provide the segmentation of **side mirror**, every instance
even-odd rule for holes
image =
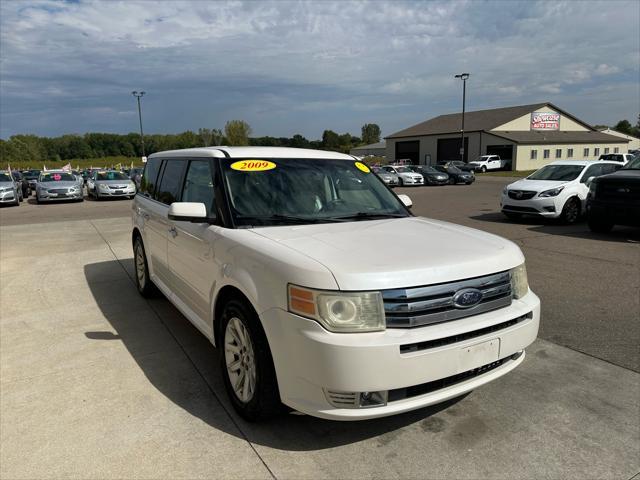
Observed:
[[[399,194],[398,197],[407,208],[412,208],[413,203],[409,196],[405,194]]]
[[[588,178],[585,183],[587,185],[585,186],[590,186],[590,185],[596,177],[594,176],[592,176]]]
[[[203,223],[208,221],[208,219],[205,204],[196,202],[173,202],[169,208],[168,217],[170,220],[191,222],[198,223]]]

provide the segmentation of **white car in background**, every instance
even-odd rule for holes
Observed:
[[[386,165],[381,167],[386,171],[390,173],[396,174],[398,176],[399,186],[418,185],[424,185],[424,177],[420,174],[415,172],[407,166],[399,165]]]
[[[598,160],[603,161],[601,160],[609,161],[618,162],[622,165],[626,165],[626,164],[631,161],[636,157],[630,153],[614,153],[612,154],[604,154],[600,155]]]
[[[499,155],[484,155],[477,158],[473,161],[468,164],[473,167],[475,171],[484,173],[489,170],[498,170],[504,168],[506,164],[506,160],[502,160]]]
[[[500,206],[503,214],[510,219],[518,219],[525,215],[531,215],[552,218],[561,218],[564,222],[569,224],[574,223],[579,219],[584,210],[590,182],[593,178],[615,172],[623,166],[620,162],[600,161],[557,161],[545,166],[523,179],[508,185],[503,189]]]

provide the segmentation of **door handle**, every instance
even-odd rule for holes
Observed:
[[[142,216],[144,220],[148,220],[150,219],[150,215],[147,213],[142,213]]]
[[[170,227],[168,231],[170,232],[173,238],[175,238],[178,234],[178,233],[175,227]]]

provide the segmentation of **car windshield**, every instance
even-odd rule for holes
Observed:
[[[462,171],[456,167],[454,166],[449,166],[447,170],[450,173],[454,173],[459,174],[457,173],[462,173]]]
[[[106,172],[98,172],[96,175],[96,179],[99,180],[127,180],[129,179],[124,173],[120,172],[113,171],[110,171]]]
[[[410,215],[404,206],[379,178],[361,163],[347,160],[274,159],[264,160],[244,160],[220,160],[235,224],[239,226],[262,226],[292,224],[303,224],[398,217],[405,217]],[[255,164],[266,165],[268,169],[256,170]]]
[[[9,174],[5,173],[0,173],[0,182],[11,182],[12,180],[11,176]]]
[[[604,154],[599,157],[599,160],[620,161],[624,161],[624,157],[620,154]]]
[[[398,173],[413,173],[413,171],[408,167],[401,166],[399,167],[394,167]]]
[[[427,167],[423,167],[422,171],[425,173],[435,174],[439,173],[443,173],[430,166],[425,166]]]
[[[584,165],[547,165],[530,175],[525,179],[532,180],[540,180],[563,181],[571,181],[577,178],[585,167]]]
[[[640,157],[636,157],[636,158],[623,167],[622,166],[622,170],[640,170]]]
[[[25,177],[30,178],[37,178],[40,174],[41,172],[38,170],[30,170],[26,172],[25,173]]]
[[[49,172],[45,173],[42,173],[40,179],[41,182],[47,182],[68,181],[76,181],[76,178],[72,174],[65,172]]]

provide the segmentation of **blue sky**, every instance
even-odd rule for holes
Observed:
[[[1,0],[0,5],[0,138],[23,132],[47,136],[95,131],[124,133],[137,130],[137,110],[131,90],[146,90],[142,105],[146,133],[172,133],[201,127],[222,128],[228,119],[243,119],[252,126],[254,135],[291,136],[298,133],[312,139],[320,138],[325,128],[359,135],[363,123],[379,123],[384,136],[436,115],[460,110],[462,85],[452,76],[463,71],[472,73],[467,85],[467,110],[550,101],[590,123],[613,124],[624,117],[635,123],[640,107],[640,2],[612,1],[485,2],[477,0],[454,2],[285,2],[60,1]]]

